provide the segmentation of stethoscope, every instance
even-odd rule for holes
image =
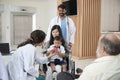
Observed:
[[[69,26],[69,20],[67,15],[66,17],[67,22],[68,28]],[[59,23],[59,21],[60,17],[58,15],[57,19],[57,23]]]

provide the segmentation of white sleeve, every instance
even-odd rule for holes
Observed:
[[[47,32],[47,36],[46,37],[45,42],[48,42],[50,40],[51,30],[54,24],[55,24],[54,21],[54,17],[50,22]]]
[[[65,54],[65,48],[62,46],[60,46],[60,49],[61,53]]]
[[[75,25],[72,19],[69,19],[69,38],[71,43],[74,44],[75,34],[76,30]]]
[[[99,79],[99,77],[97,77],[93,74],[89,72],[84,72],[80,75],[79,80],[89,80],[87,79],[92,80],[102,80],[104,79]]]
[[[31,59],[33,59],[35,61],[35,55],[30,55],[30,56],[27,56],[27,55],[22,56],[25,58],[23,60],[24,63],[23,64],[24,64],[24,70],[29,75],[34,77],[38,77],[39,76],[39,74],[37,70],[35,70],[35,68],[34,68],[34,63],[32,63]],[[30,53],[34,53],[34,50],[31,49],[31,50],[29,50]],[[32,56],[30,57],[30,56]],[[32,57],[32,58],[31,58]]]
[[[43,64],[48,62],[48,58],[46,57],[39,57],[39,59],[36,55],[35,62],[39,64]]]
[[[28,72],[26,73],[32,76],[36,77],[40,76],[39,75],[38,71],[35,70],[34,66],[31,65],[30,67],[28,63],[24,63],[25,68],[24,66],[25,72]],[[47,63],[48,59],[47,57],[43,57],[37,58],[39,57],[35,56],[35,62],[41,64]]]
[[[50,39],[51,30],[51,26],[48,27],[48,28],[46,37],[45,42],[48,42]]]
[[[59,23],[57,23],[58,16],[56,17],[54,17],[50,22],[47,32],[47,36],[46,37],[45,42],[48,42],[50,40],[51,30],[54,25],[59,25]]]

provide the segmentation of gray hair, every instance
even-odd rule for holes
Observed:
[[[112,34],[112,38],[110,35],[106,35],[102,37],[100,41],[100,46],[102,46],[107,54],[112,55],[118,55],[120,52],[120,40],[117,36],[113,35]]]

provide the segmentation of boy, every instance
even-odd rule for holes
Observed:
[[[57,74],[55,67],[55,65],[61,65],[62,67],[62,71],[65,72],[66,72],[66,64],[64,60],[63,59],[65,56],[65,50],[63,46],[62,45],[62,38],[60,36],[56,36],[54,39],[53,44],[54,42],[54,44],[50,46],[47,50],[47,54],[51,53],[55,55],[51,57],[50,62],[49,64],[52,70],[53,74],[53,78],[55,78]]]

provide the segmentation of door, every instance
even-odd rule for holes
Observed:
[[[32,15],[13,15],[13,45],[17,45],[24,41],[30,37],[30,34],[32,30]]]

